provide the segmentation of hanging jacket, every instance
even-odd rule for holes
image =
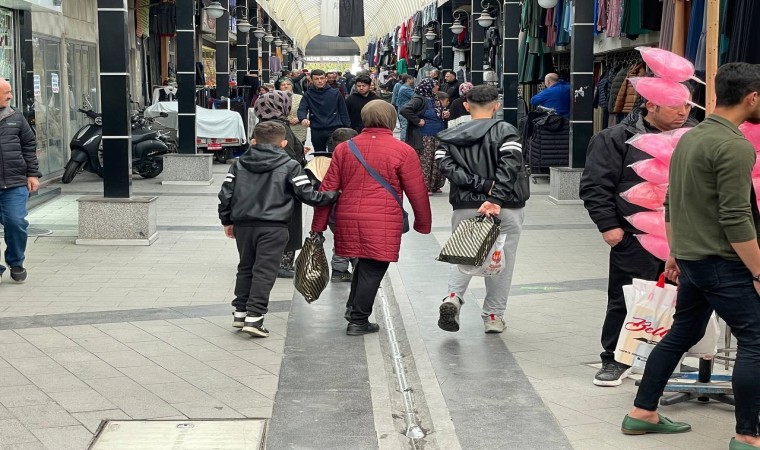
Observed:
[[[632,84],[628,79],[632,77],[642,77],[646,75],[643,63],[638,63],[627,70],[626,78],[623,83],[620,90],[617,95],[615,103],[614,113],[630,113],[635,105],[635,101],[637,94]]]
[[[620,91],[624,86],[626,79],[628,71],[628,67],[621,67],[617,72],[612,79],[609,94],[608,110],[614,114],[616,106],[616,100],[618,95]]]

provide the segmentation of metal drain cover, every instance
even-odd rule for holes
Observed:
[[[221,420],[151,421],[147,420],[121,421],[103,421],[88,450],[255,450],[260,450],[263,446],[263,442],[266,425],[266,419],[226,419]]]

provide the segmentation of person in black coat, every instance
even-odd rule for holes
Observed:
[[[442,92],[446,92],[452,102],[460,97],[459,88],[461,82],[457,80],[455,73],[452,71],[446,71],[444,78],[444,83],[441,89]]]
[[[365,75],[356,76],[355,84],[356,92],[348,96],[346,100],[346,105],[351,124],[350,128],[354,129],[357,133],[361,133],[362,129],[364,128],[361,116],[361,112],[364,106],[371,101],[381,99],[378,95],[370,90],[372,81],[370,77]]]
[[[280,123],[286,128],[286,138],[287,144],[284,150],[289,156],[303,167],[305,163],[304,148],[302,143],[294,135],[289,125],[288,117],[291,107],[291,98],[285,91],[274,91],[259,96],[254,107],[254,111],[260,122],[273,121]],[[291,219],[288,226],[289,239],[282,257],[279,271],[277,277],[282,278],[294,278],[294,271],[295,251],[301,249],[303,240],[302,233],[302,208],[300,203],[296,202]]]

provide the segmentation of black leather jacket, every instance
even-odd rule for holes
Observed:
[[[257,145],[250,147],[230,169],[223,183],[219,194],[220,204],[218,208],[219,216],[223,225],[250,226],[278,226],[287,227],[291,217],[296,199],[312,206],[326,206],[335,202],[339,194],[335,192],[318,192],[314,190],[310,181],[298,162],[294,161],[283,149],[270,145]]]
[[[442,173],[451,183],[450,194],[450,202],[454,209],[478,209],[485,200],[510,209],[523,208],[530,195],[528,177],[523,158],[518,132],[515,127],[503,121],[495,119],[477,119],[438,133],[437,137],[440,142],[435,158]]]
[[[639,212],[648,211],[647,209],[629,203],[620,196],[621,193],[644,181],[630,166],[634,163],[651,158],[648,154],[626,143],[630,138],[640,133],[659,133],[660,131],[650,126],[645,125],[644,118],[639,114],[632,113],[618,124],[602,131],[592,138],[588,147],[585,168],[582,175],[579,194],[590,217],[601,233],[616,228],[621,228],[626,232],[640,234],[625,218]],[[695,126],[695,122],[688,120],[684,126],[689,127]]]

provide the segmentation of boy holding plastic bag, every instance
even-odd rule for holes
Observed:
[[[482,314],[486,333],[502,333],[506,327],[503,317],[511,284],[517,249],[524,219],[524,206],[530,195],[528,180],[517,130],[511,124],[491,118],[500,105],[496,88],[489,86],[476,86],[467,93],[464,105],[471,115],[472,120],[455,128],[442,131],[437,136],[440,142],[435,158],[441,172],[451,183],[449,200],[454,209],[452,217],[452,232],[464,220],[483,214],[497,217],[501,220],[500,229],[503,240],[504,267],[499,274],[486,277],[486,294]],[[459,311],[464,302],[463,297],[471,279],[471,275],[463,273],[456,267],[451,267],[447,296],[439,308],[439,328],[452,332],[459,331]]]

